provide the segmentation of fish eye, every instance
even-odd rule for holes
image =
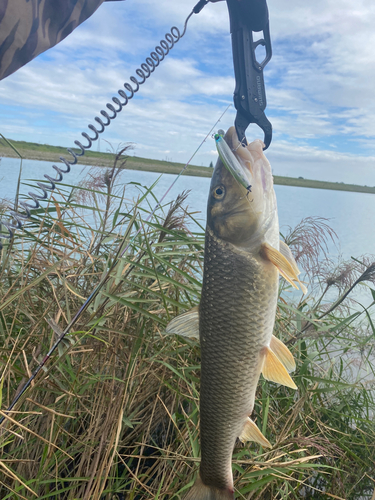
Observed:
[[[213,190],[213,194],[214,198],[218,199],[218,200],[222,199],[225,195],[225,188],[223,185],[219,185]]]

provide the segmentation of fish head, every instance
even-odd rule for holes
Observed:
[[[231,127],[225,135],[224,139],[238,161],[237,166],[242,172],[251,186],[248,190],[240,183],[219,158],[215,167],[211,182],[207,211],[207,225],[217,237],[240,247],[252,247],[266,241],[278,249],[279,233],[276,198],[273,186],[273,179],[271,167],[263,152],[263,144],[262,140],[257,140],[245,147],[238,141],[237,135],[234,127]]]

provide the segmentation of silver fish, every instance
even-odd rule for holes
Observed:
[[[238,141],[234,127],[228,130],[224,138],[237,161],[225,160],[234,165],[224,164],[221,158],[217,162],[212,179],[208,201],[202,295],[200,305],[172,320],[165,332],[199,338],[201,347],[200,425],[201,461],[198,478],[184,500],[227,500],[235,498],[231,462],[236,439],[254,441],[265,447],[272,447],[250,417],[254,406],[256,388],[261,374],[268,380],[297,389],[289,374],[295,367],[293,356],[285,345],[273,335],[278,293],[279,273],[295,287],[299,284],[305,293],[305,288],[298,279],[299,270],[288,246],[279,240],[279,228],[276,199],[270,165],[263,153],[263,142],[255,141],[245,148]],[[251,192],[245,186],[246,182],[240,179],[251,179]],[[243,176],[238,173],[238,164],[243,170]],[[235,176],[230,168],[237,170]]]

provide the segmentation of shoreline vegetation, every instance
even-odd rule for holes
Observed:
[[[322,189],[367,193],[375,194],[375,187],[347,184],[340,182],[331,182],[315,180],[274,175],[274,183],[277,185]],[[65,147],[60,147],[20,141],[11,140],[11,142],[21,155],[23,159],[58,162],[61,155],[66,156],[69,160],[69,155]],[[134,156],[128,156],[125,168],[131,170],[146,171],[170,174],[179,174],[185,164],[174,162],[155,160]],[[111,167],[116,153],[104,153],[92,151],[86,151],[84,156],[79,159],[79,163],[83,165],[89,165],[103,167]],[[203,177],[211,177],[213,172],[213,168],[193,165],[189,165],[184,175]],[[0,138],[0,157],[7,157],[18,158],[17,153],[11,149],[5,141]]]
[[[198,471],[199,455],[200,348],[198,340],[163,334],[170,319],[200,304],[205,232],[188,230],[196,220],[188,208],[188,193],[181,194],[173,203],[150,210],[158,200],[151,187],[141,186],[138,203],[127,202],[119,153],[111,170],[96,171],[96,177],[87,175],[78,186],[53,195],[50,203],[34,211],[11,241],[3,239],[0,255],[0,416],[5,418],[0,431],[0,500],[175,500],[183,498]],[[335,264],[327,252],[327,242],[336,236],[322,218],[307,217],[284,237],[309,283],[309,294],[292,297],[289,284],[281,278],[274,335],[289,346],[297,365],[293,375],[297,391],[262,379],[258,385],[253,417],[256,425],[273,446],[264,451],[258,444],[236,442],[232,460],[237,500],[374,500],[375,428],[375,379],[374,362],[375,342],[375,268],[374,255]],[[5,411],[33,372],[34,381],[11,413]],[[367,306],[351,302],[351,292],[358,287],[373,301]],[[6,207],[0,207],[0,219]],[[90,296],[91,304],[83,305]]]

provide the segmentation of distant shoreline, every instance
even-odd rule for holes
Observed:
[[[375,187],[364,186],[334,182],[330,182],[274,175],[274,184],[297,187],[366,193],[375,194]],[[65,156],[68,160],[70,155],[67,152],[66,148],[19,141],[9,140],[24,159],[43,161],[59,162],[59,156]],[[126,169],[171,174],[179,174],[185,164],[174,162],[155,160],[133,156],[129,156],[126,160]],[[84,156],[79,158],[79,163],[83,165],[89,165],[101,167],[109,167],[113,165],[115,153],[102,153],[90,151],[86,151]],[[202,177],[211,177],[214,169],[207,167],[202,167],[194,165],[189,165],[183,175]],[[0,139],[0,157],[4,157],[19,158],[16,152],[2,139]]]

